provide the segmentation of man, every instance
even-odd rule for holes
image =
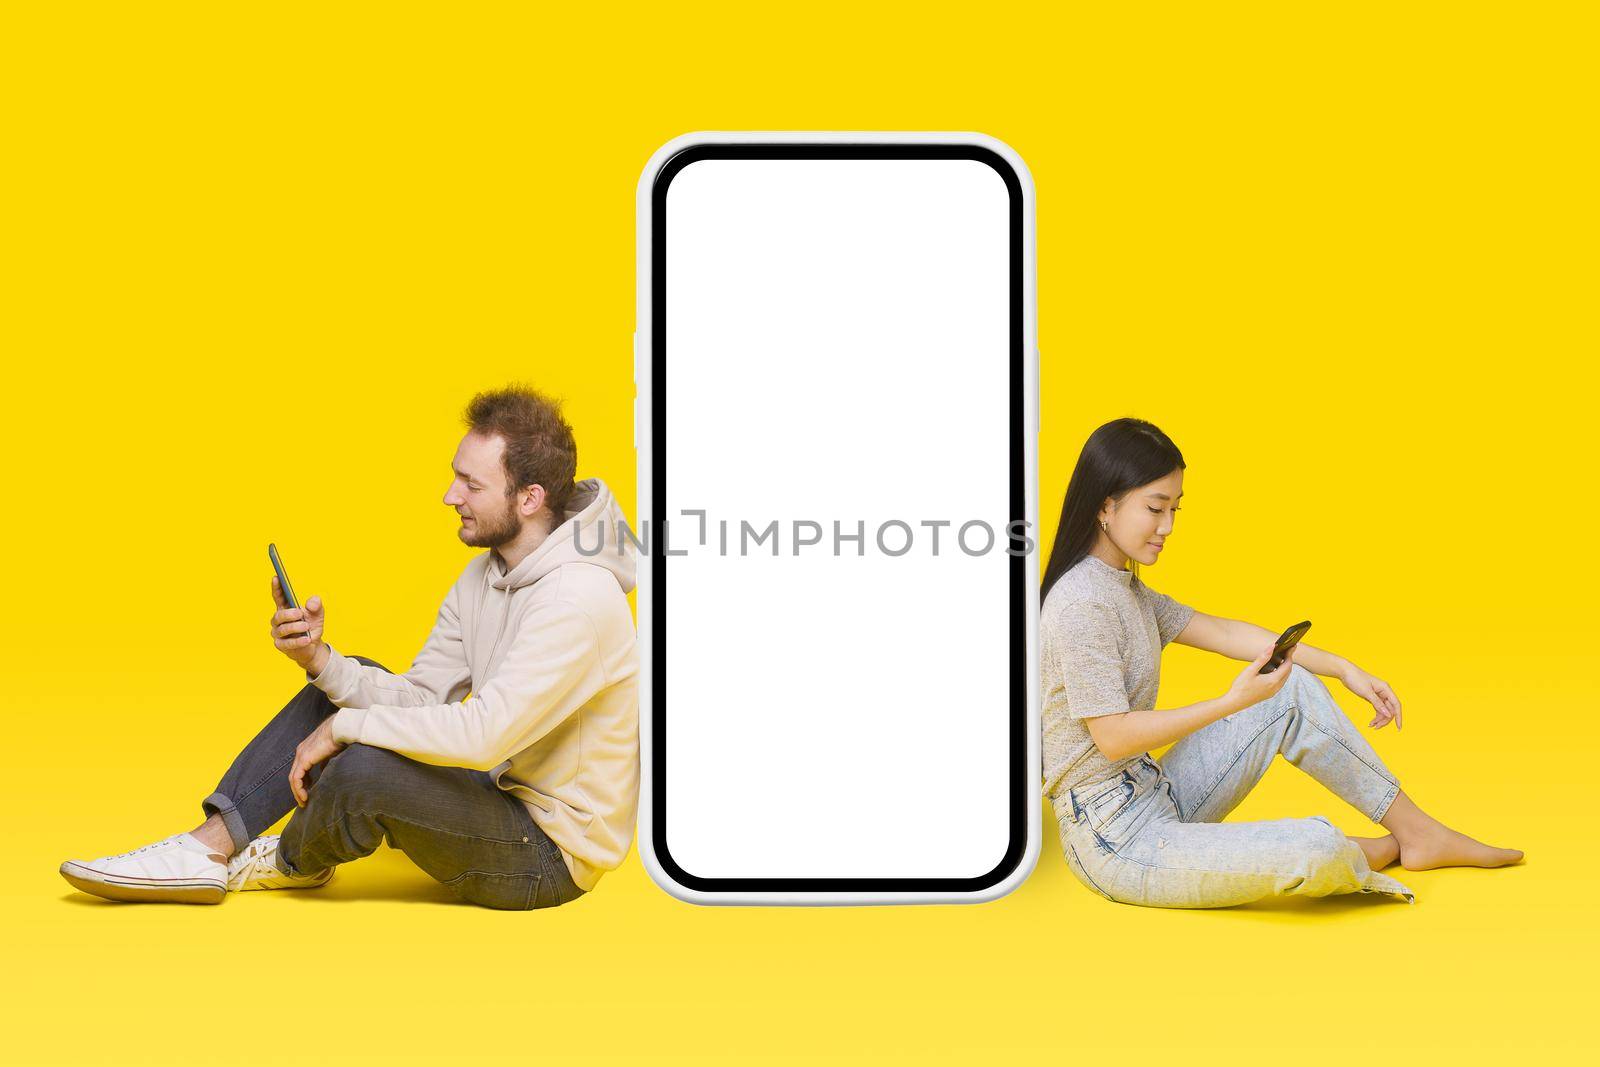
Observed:
[[[638,795],[638,647],[626,594],[635,584],[636,551],[611,492],[599,478],[574,482],[577,446],[556,405],[530,388],[514,387],[473,397],[444,502],[462,517],[458,537],[468,545],[490,549],[472,559],[447,595],[428,639],[408,672],[397,676],[369,659],[343,655],[324,640],[326,611],[318,596],[290,609],[274,575],[274,645],[304,670],[310,681],[243,750],[202,805],[209,817],[197,827],[123,854],[62,864],[61,873],[75,888],[114,900],[219,903],[228,891],[325,885],[337,865],[372,853],[384,839],[464,900],[494,908],[523,909],[560,905],[591,889],[605,871],[619,866],[631,843]],[[281,836],[262,833],[292,810]]]

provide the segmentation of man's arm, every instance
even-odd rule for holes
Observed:
[[[470,681],[457,604],[459,582],[448,592],[425,644],[405,674],[398,675],[357,662],[324,643],[307,674],[310,680],[339,707],[367,707],[378,704],[407,707],[441,703]]]
[[[1275,642],[1280,634],[1244,621],[1214,616],[1197,611],[1191,620],[1173,640],[1177,643],[1213,652],[1235,660],[1251,661],[1260,649],[1263,642]],[[1294,661],[1315,674],[1342,679],[1351,664],[1343,658],[1301,641],[1296,647]]]
[[[346,706],[332,718],[332,739],[342,744],[357,742],[383,747],[428,764],[489,770],[551,731],[607,684],[598,635],[586,611],[569,603],[554,603],[533,609],[522,620],[510,650],[495,674],[468,699],[451,703],[430,703],[405,707],[377,704],[366,708]]]

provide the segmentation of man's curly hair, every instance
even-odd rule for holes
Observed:
[[[480,392],[468,404],[463,417],[471,432],[486,436],[499,435],[506,441],[503,463],[508,478],[507,497],[534,483],[544,488],[554,524],[560,524],[573,489],[576,470],[576,445],[572,430],[561,414],[559,403],[528,386],[514,383],[502,389]]]

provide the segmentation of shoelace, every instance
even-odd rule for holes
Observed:
[[[231,886],[241,886],[254,877],[260,869],[268,878],[282,873],[268,857],[276,853],[277,837],[254,839],[239,856],[240,866],[230,875],[229,882]]]
[[[170,839],[159,841],[119,854],[106,857],[108,859],[119,859],[129,857],[170,844]]]

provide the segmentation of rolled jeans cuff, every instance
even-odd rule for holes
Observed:
[[[214,792],[202,801],[202,807],[208,817],[212,814],[220,814],[234,846],[235,853],[249,845],[251,839],[242,817],[238,812],[232,799],[222,792]]]
[[[1380,825],[1388,810],[1396,798],[1400,789],[1398,781],[1391,780],[1383,797],[1369,815],[1371,821]]]

